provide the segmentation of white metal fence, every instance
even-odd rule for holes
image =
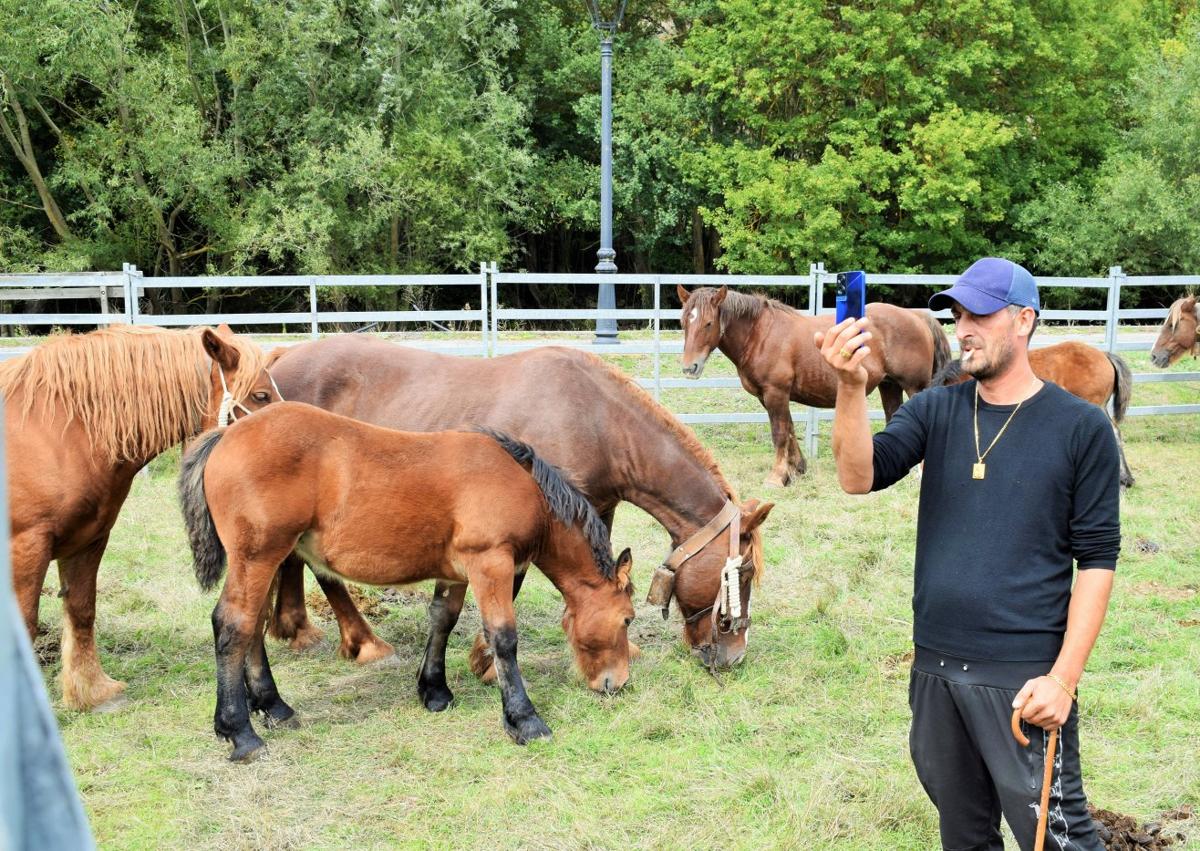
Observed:
[[[828,289],[837,277],[815,263],[807,275],[765,276],[626,274],[560,274],[503,272],[494,263],[482,265],[477,274],[441,275],[223,276],[179,278],[148,278],[128,263],[120,272],[38,275],[0,275],[0,312],[8,302],[97,299],[95,313],[0,313],[0,326],[96,326],[119,322],[165,326],[213,325],[290,327],[317,338],[329,325],[389,323],[477,326],[478,342],[452,334],[441,340],[405,341],[414,346],[455,354],[493,356],[549,344],[578,346],[605,355],[639,355],[652,357],[652,376],[637,380],[658,399],[666,388],[741,388],[737,378],[712,377],[696,380],[664,376],[664,356],[669,357],[672,371],[682,347],[675,284],[691,287],[728,285],[740,289],[768,287],[795,288],[803,292],[804,313],[832,313]],[[1076,328],[1077,338],[1108,351],[1149,350],[1154,334],[1145,327],[1122,333],[1122,322],[1164,319],[1167,309],[1120,309],[1120,291],[1131,287],[1166,286],[1177,292],[1200,286],[1200,276],[1127,276],[1116,266],[1106,278],[1040,277],[1038,286],[1106,290],[1104,309],[1083,310],[1045,309],[1041,316],[1045,323],[1098,323]],[[154,289],[210,290],[264,288],[307,291],[309,310],[292,312],[169,314],[142,312],[141,299]],[[594,286],[601,282],[652,288],[652,308],[614,309],[518,309],[504,306],[513,286],[565,284]],[[319,308],[320,294],[342,287],[409,288],[462,288],[466,305],[463,310],[431,310],[350,311]],[[516,325],[522,333],[543,323],[592,322],[601,318],[636,323],[650,330],[650,338],[622,339],[614,344],[598,345],[586,340],[518,339]],[[943,288],[952,284],[956,276],[868,273],[868,286]],[[766,412],[674,412],[686,423],[766,423]],[[814,452],[820,421],[832,418],[832,411],[796,408],[806,425],[806,443]],[[1200,414],[1200,404],[1133,406],[1127,414]],[[1173,373],[1136,373],[1135,382],[1200,382],[1200,372]],[[1062,337],[1035,336],[1034,346],[1061,341]],[[22,353],[23,348],[0,348],[0,359]]]

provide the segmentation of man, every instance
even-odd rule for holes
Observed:
[[[1029,271],[1007,260],[987,257],[973,264],[951,288],[930,298],[930,309],[952,309],[964,370],[975,380],[925,391],[905,403],[884,431],[873,437],[868,422],[863,361],[871,346],[870,322],[848,320],[816,336],[816,344],[839,377],[832,443],[841,487],[851,494],[888,488],[923,460],[915,565],[914,624],[915,657],[910,680],[910,750],[921,783],[939,811],[942,846],[947,849],[1001,849],[1001,812],[1023,850],[1034,847],[1046,739],[1050,730],[1061,729],[1060,757],[1055,760],[1047,829],[1047,849],[1103,849],[1088,813],[1081,782],[1075,692],[1106,613],[1119,547],[1119,462],[1113,432],[1102,410],[1033,375],[1027,350],[1041,310],[1036,285]],[[1028,749],[1019,746],[1009,730],[1012,711],[1018,708],[1032,743]],[[1072,561],[1079,571],[1072,590]]]

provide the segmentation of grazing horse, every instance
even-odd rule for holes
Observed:
[[[685,376],[698,379],[712,350],[719,348],[735,366],[744,389],[761,401],[769,416],[776,461],[764,484],[781,488],[806,471],[806,462],[794,433],[790,401],[828,409],[835,405],[838,378],[813,345],[814,334],[832,326],[833,315],[810,316],[772,299],[729,291],[727,287],[700,287],[689,293],[681,284],[676,287],[682,306],[681,321],[684,338],[682,369]],[[926,311],[914,311],[876,302],[866,307],[872,335],[870,355],[862,362],[868,373],[868,392],[878,387],[887,420],[903,403],[902,391],[911,396],[928,386],[932,377],[951,357],[951,349],[940,324]]]
[[[374,424],[417,432],[488,427],[536,446],[540,455],[564,471],[596,508],[610,530],[616,505],[625,500],[648,512],[669,532],[673,551],[662,567],[676,578],[673,588],[652,585],[653,600],[665,610],[673,597],[684,619],[683,638],[705,665],[730,666],[742,660],[748,635],[751,582],[763,574],[761,526],[774,504],[751,499],[741,504],[712,457],[685,426],[622,372],[589,353],[553,346],[492,358],[465,358],[431,353],[355,334],[289,346],[271,370],[284,396]],[[361,662],[392,653],[391,647],[373,634],[338,580],[318,573],[317,578],[337,617],[341,634],[340,654]],[[308,622],[303,595],[303,563],[292,557],[283,568],[271,634],[303,645],[321,634]],[[717,603],[731,550],[741,562],[741,618],[728,618]],[[494,672],[483,641],[477,636],[471,658],[474,671],[487,680]],[[434,596],[460,608],[462,588],[438,584]]]
[[[263,712],[269,725],[290,721],[294,711],[280,698],[265,653],[263,630],[271,584],[283,559],[295,550],[322,573],[376,585],[406,584],[430,578],[473,589],[498,673],[505,731],[519,744],[551,734],[527,695],[517,663],[517,636],[512,597],[515,573],[534,559],[565,597],[564,625],[582,673],[592,689],[610,694],[623,686],[629,677],[628,625],[632,619],[629,550],[613,561],[606,527],[584,496],[526,445],[500,435],[456,432],[408,433],[372,426],[301,403],[283,402],[232,426],[203,435],[180,469],[180,495],[199,584],[212,588],[228,564],[228,578],[212,616],[217,664],[216,734],[234,742],[233,761],[247,760],[264,745],[250,724],[250,709]],[[453,616],[436,597],[417,689],[427,709],[443,711],[453,698],[445,679],[444,651]]]
[[[1158,368],[1166,368],[1173,365],[1190,352],[1193,358],[1200,356],[1200,306],[1196,295],[1190,294],[1175,300],[1170,309],[1151,352],[1151,363]]]
[[[1106,410],[1111,398],[1113,410],[1110,420],[1117,439],[1121,465],[1120,480],[1121,487],[1131,487],[1135,481],[1126,460],[1119,424],[1123,421],[1132,394],[1133,378],[1128,364],[1119,356],[1078,341],[1066,341],[1029,351],[1030,366],[1037,377],[1055,384],[1076,396]],[[948,364],[934,377],[933,386],[947,386],[968,380],[971,376],[962,371],[961,361],[955,360]]]
[[[228,328],[181,331],[119,326],[80,335],[61,335],[0,366],[0,385],[6,400],[6,431],[10,501],[12,574],[15,593],[31,637],[36,636],[40,595],[50,561],[57,559],[64,610],[61,680],[64,704],[71,709],[114,708],[124,701],[125,684],[106,676],[99,662],[94,635],[97,571],[111,531],[138,470],[164,450],[200,432],[212,420],[227,387],[231,397],[259,405],[274,399],[262,354],[252,342],[235,336]]]

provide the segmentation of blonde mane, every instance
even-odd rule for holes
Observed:
[[[27,418],[37,402],[49,420],[60,418],[64,424],[77,420],[90,437],[93,450],[111,464],[122,461],[145,461],[198,432],[210,400],[210,360],[201,343],[202,328],[181,331],[142,327],[116,326],[83,334],[58,335],[23,356],[0,364],[0,388],[7,402],[18,398],[22,416]],[[241,360],[229,386],[234,398],[243,398],[255,384],[266,359],[257,345],[243,339],[221,338],[239,350]]]
[[[1179,322],[1182,318],[1184,304],[1190,301],[1194,310],[1197,305],[1197,296],[1189,292],[1172,304],[1169,310],[1166,322],[1174,333]],[[1197,319],[1200,323],[1200,310],[1197,310]],[[1200,327],[1197,332],[1200,333]]]

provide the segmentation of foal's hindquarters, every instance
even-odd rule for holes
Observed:
[[[180,480],[181,497],[200,583],[210,588],[220,576],[226,552],[229,574],[213,615],[218,687],[214,726],[217,734],[233,742],[233,760],[247,760],[264,745],[250,724],[250,711],[262,711],[269,726],[290,721],[294,711],[279,697],[265,653],[263,629],[270,587],[283,557],[296,550],[317,570],[366,584],[395,585],[433,578],[472,587],[499,670],[505,731],[519,743],[550,734],[526,693],[516,660],[517,638],[511,591],[516,570],[533,559],[589,560],[592,579],[559,585],[570,609],[608,613],[574,644],[580,660],[595,661],[599,645],[611,656],[605,682],[619,688],[628,676],[628,557],[614,565],[605,535],[600,557],[597,543],[553,513],[544,488],[545,465],[534,464],[532,476],[494,437],[471,433],[410,434],[370,426],[299,403],[281,403],[200,439],[184,463]],[[452,699],[444,673],[445,640],[462,606],[462,591],[436,600],[431,605],[431,633],[417,686],[423,702],[430,710],[444,709]]]

